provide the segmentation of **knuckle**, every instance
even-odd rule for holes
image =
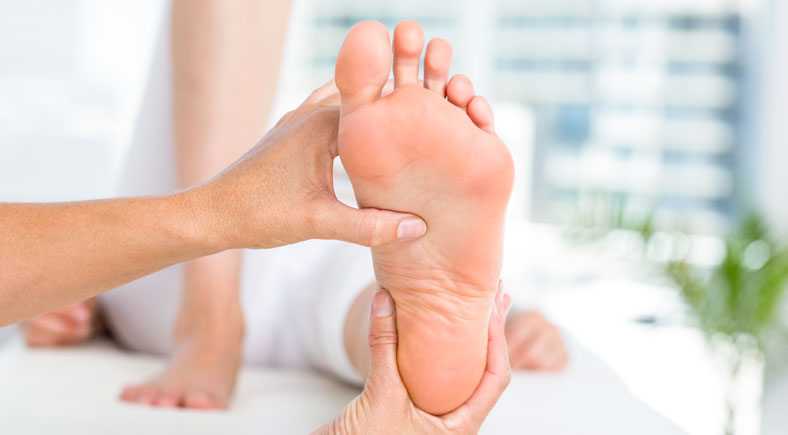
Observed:
[[[379,347],[383,346],[396,345],[398,341],[397,334],[395,331],[379,331],[377,332],[370,333],[369,338],[369,343],[370,347]]]
[[[379,214],[376,212],[371,212],[369,211],[364,214],[359,223],[357,234],[357,240],[362,244],[369,247],[374,247],[381,244],[381,239],[379,223]]]

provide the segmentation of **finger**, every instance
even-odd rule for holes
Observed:
[[[312,226],[318,234],[311,235],[315,238],[340,240],[364,246],[373,247],[395,242],[414,240],[424,235],[427,230],[426,223],[417,216],[405,213],[375,209],[356,209],[345,205],[334,199],[331,203],[323,206],[321,212],[311,214]]]
[[[504,314],[505,312],[503,319],[504,327],[505,329],[505,324],[507,320],[512,307],[512,299],[510,295],[506,294],[504,294]]]
[[[312,92],[306,99],[302,104],[315,104],[319,103],[324,104],[324,100],[335,95],[338,97],[339,95],[339,91],[335,83],[334,79],[332,79],[326,83],[322,86]]]
[[[392,298],[386,290],[382,289],[375,294],[371,306],[369,333],[369,349],[370,355],[368,385],[372,388],[383,388],[386,392],[392,389],[382,387],[386,385],[401,384],[397,363],[397,352],[398,340],[396,322],[395,306]]]
[[[496,292],[494,299],[494,305],[495,309],[494,314],[496,314],[496,318],[500,319],[502,316],[498,314],[503,312],[503,281],[499,279]]]
[[[511,371],[503,327],[503,318],[494,314],[490,320],[488,336],[488,357],[486,370],[477,389],[468,401],[456,411],[452,413],[459,418],[481,423],[493,407],[502,393],[509,384],[511,377]],[[503,312],[508,308],[504,301]]]

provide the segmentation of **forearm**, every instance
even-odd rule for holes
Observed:
[[[199,189],[169,196],[54,204],[0,204],[0,308],[0,326],[10,324],[72,302],[85,299],[173,264],[224,249],[218,237],[221,233],[205,205],[211,202]]]

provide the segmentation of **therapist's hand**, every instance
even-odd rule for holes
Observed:
[[[209,228],[200,229],[201,233],[214,233],[221,248],[268,248],[295,243],[309,239],[336,239],[366,246],[376,246],[388,243],[419,238],[426,232],[426,225],[419,217],[404,213],[373,209],[356,209],[343,204],[336,199],[333,188],[333,163],[337,153],[337,134],[339,115],[335,87],[332,82],[314,92],[298,109],[287,114],[262,138],[260,142],[233,165],[207,184],[185,193],[187,200],[194,204],[211,204],[202,209],[209,217],[199,216],[196,222],[208,222]]]
[[[363,392],[344,409],[338,418],[317,430],[316,434],[476,434],[485,419],[510,381],[511,375],[504,332],[505,318],[511,302],[508,295],[504,295],[499,284],[494,310],[489,323],[488,356],[486,371],[477,389],[464,405],[446,415],[435,416],[422,411],[413,404],[399,375],[397,364],[397,334],[394,303],[388,292],[382,290],[375,295],[372,305],[369,339],[370,345],[370,373]]]

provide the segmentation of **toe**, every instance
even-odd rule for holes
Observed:
[[[478,127],[488,133],[494,134],[494,115],[491,107],[485,98],[480,96],[476,96],[468,103],[467,112],[469,117],[474,123]]]
[[[178,407],[179,403],[179,396],[174,393],[160,392],[153,402],[154,406],[169,408],[173,408]]]
[[[158,396],[158,392],[156,388],[152,387],[142,387],[135,401],[136,402],[141,404],[150,405],[154,405],[155,400]]]
[[[136,386],[128,386],[130,387],[125,387],[122,391],[120,395],[121,400],[131,402],[135,402],[139,395],[140,387]]]
[[[417,22],[410,20],[399,22],[394,31],[394,74],[395,88],[403,85],[418,84],[418,77],[420,58],[424,42],[424,34],[422,28]]]
[[[354,25],[349,31],[341,48],[337,59],[335,71],[335,81],[341,95],[341,107],[343,112],[355,109],[361,105],[369,103],[377,99],[388,78],[391,67],[391,48],[388,31],[380,22],[366,21]]]
[[[447,86],[447,95],[449,102],[466,111],[468,105],[475,95],[473,86],[470,80],[465,75],[456,75],[452,77]]]
[[[227,404],[222,401],[220,401],[205,393],[193,393],[191,394],[187,394],[184,399],[184,406],[188,408],[197,409],[225,409]]]
[[[447,41],[439,38],[431,39],[427,47],[424,62],[424,86],[428,89],[432,90],[444,97],[446,96],[446,87],[452,59],[452,47]]]

